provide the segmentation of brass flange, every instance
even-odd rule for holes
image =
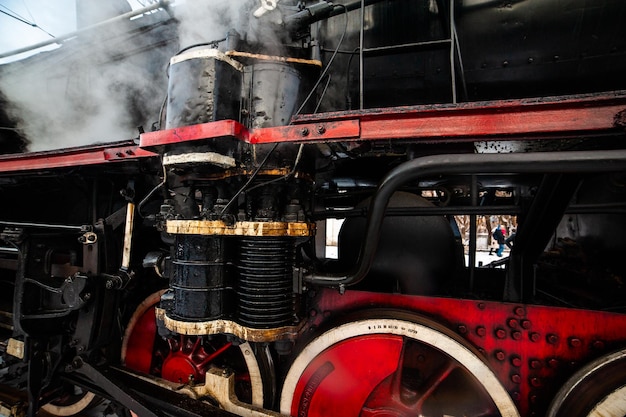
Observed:
[[[206,220],[168,220],[166,223],[166,232],[172,234],[210,235],[217,236],[247,236],[266,237],[270,236],[277,237],[306,237],[314,235],[315,231],[315,224],[303,222],[251,222],[249,221],[237,222],[231,225],[219,220],[212,221]]]

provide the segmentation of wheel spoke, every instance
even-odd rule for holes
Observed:
[[[429,377],[423,385],[424,390],[420,393],[416,393],[414,406],[420,410],[422,409],[424,402],[430,398],[433,394],[458,366],[454,361],[448,361]]]

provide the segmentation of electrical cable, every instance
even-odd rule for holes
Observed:
[[[137,211],[139,215],[143,218],[144,217],[141,212],[142,206],[151,198],[154,193],[160,189],[166,184],[167,180],[167,172],[165,167],[166,166],[162,164],[163,172],[163,180],[156,186],[138,203],[137,207]]]
[[[327,81],[321,94],[317,104],[313,112],[313,114],[317,113],[317,111],[318,111],[322,101],[327,91],[332,78],[331,74],[329,74],[327,78]]]
[[[303,102],[296,112],[295,111],[294,116],[299,114],[303,109],[308,101],[312,96],[326,75],[334,60],[339,50],[347,32],[348,23],[347,8],[342,5],[336,5],[335,8],[343,8],[344,12],[344,29],[337,46],[328,62],[327,66],[322,72],[320,76]]]
[[[219,43],[226,41],[227,37],[222,39],[214,40],[190,45],[178,51],[174,56],[180,55],[180,54],[196,47],[205,46],[211,46],[215,49]]]
[[[259,165],[247,181],[235,194],[221,211],[220,216],[223,216],[228,208],[229,208],[242,192],[246,190],[249,185],[256,177],[271,155],[277,147],[280,142],[276,142],[272,148],[267,154]]]
[[[19,15],[10,9],[3,5],[0,5],[2,7],[9,11],[9,12],[4,11],[0,9],[0,13],[4,14],[20,22],[32,27],[40,30],[48,35],[53,38],[57,38],[34,22],[29,21]]]

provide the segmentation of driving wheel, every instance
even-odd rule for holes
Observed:
[[[269,350],[265,347],[247,343],[235,344],[223,335],[215,335],[208,337],[179,335],[166,338],[158,337],[155,313],[155,309],[164,290],[151,295],[138,306],[127,327],[123,341],[121,359],[128,368],[182,384],[203,383],[207,370],[212,366],[216,366],[231,369],[235,372],[235,392],[239,400],[260,407],[269,407],[274,396],[273,363]]]
[[[587,365],[573,375],[557,394],[550,407],[547,417],[621,417],[626,416],[626,349],[600,358]]]
[[[299,354],[287,374],[281,398],[281,413],[302,417],[317,417],[335,415],[344,417],[461,416],[471,417],[486,416],[519,417],[518,412],[510,397],[495,375],[475,351],[450,331],[429,320],[408,314],[393,312],[355,320],[330,329],[312,340]]]

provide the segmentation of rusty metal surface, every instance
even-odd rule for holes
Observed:
[[[267,342],[283,340],[295,340],[299,336],[299,332],[303,326],[304,322],[296,326],[284,326],[266,329],[259,329],[243,326],[231,320],[222,319],[190,322],[177,320],[169,317],[164,309],[156,308],[156,318],[164,323],[165,327],[174,332],[184,335],[206,335],[227,333],[232,334],[244,340],[252,342]]]
[[[293,222],[237,222],[232,225],[229,225],[222,221],[198,220],[168,220],[166,226],[166,232],[174,234],[213,235],[220,236],[279,236],[302,237],[313,235],[315,230],[315,223]]]

